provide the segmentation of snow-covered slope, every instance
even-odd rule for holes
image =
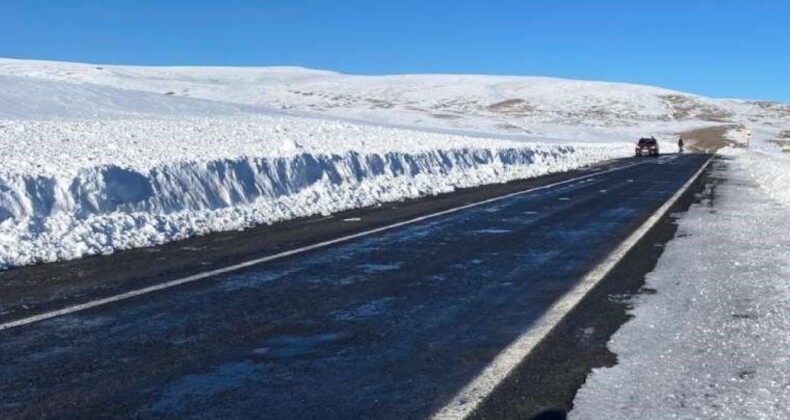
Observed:
[[[632,138],[646,133],[669,136],[681,130],[729,121],[740,123],[756,117],[771,124],[777,117],[759,106],[781,115],[783,106],[708,99],[651,87],[524,77],[424,75],[404,76],[354,76],[295,68],[172,68],[109,66],[0,59],[0,267],[64,259],[169,241],[193,235],[345,209],[566,170],[631,153]]]
[[[654,87],[626,84],[579,81],[538,77],[443,75],[358,76],[289,67],[246,68],[208,67],[147,67],[113,66],[0,59],[0,74],[71,83],[91,84],[179,97],[192,98],[313,114],[384,124],[532,135],[553,137],[556,126],[580,125],[590,127],[632,127],[651,123],[670,124],[689,121],[714,123],[787,118],[790,114],[790,106],[763,102],[712,99]]]
[[[65,118],[131,117],[156,115],[163,116],[198,115],[202,116],[235,114],[239,112],[239,106],[189,98],[181,98],[142,91],[133,91],[95,84],[73,84],[13,76],[0,75],[0,118],[8,119]]]

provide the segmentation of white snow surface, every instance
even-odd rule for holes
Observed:
[[[532,77],[453,75],[356,76],[291,67],[247,68],[211,67],[137,67],[0,59],[0,268],[66,259],[165,242],[196,235],[415,197],[572,169],[631,154],[634,138],[650,134],[671,142],[678,131],[719,124],[727,116],[775,124],[786,110],[746,101],[709,99],[653,87]]]
[[[714,174],[726,178],[715,190],[714,200],[695,205],[679,221],[679,235],[669,243],[655,270],[648,275],[646,286],[656,290],[655,294],[639,296],[634,302],[633,317],[612,338],[609,347],[618,356],[618,364],[610,368],[596,369],[576,396],[570,418],[579,419],[736,419],[769,419],[790,418],[790,334],[790,235],[790,203],[785,181],[790,180],[790,163],[783,157],[760,152],[729,149],[723,152],[728,168]]]
[[[750,174],[766,193],[778,201],[790,207],[790,156],[755,152],[747,155],[743,159],[748,160],[748,166]]]
[[[167,96],[168,101],[196,99],[234,105],[249,111],[261,110],[314,115],[367,123],[517,136],[536,138],[590,140],[590,128],[597,136],[593,138],[608,142],[629,127],[626,137],[630,142],[633,136],[660,131],[675,134],[678,128],[716,124],[734,117],[743,121],[770,119],[780,121],[787,118],[790,109],[787,105],[738,100],[713,99],[660,88],[630,84],[571,80],[544,77],[461,75],[417,75],[361,76],[293,67],[143,67],[0,59],[0,75],[95,89],[102,87]],[[0,90],[0,104],[4,94]]]

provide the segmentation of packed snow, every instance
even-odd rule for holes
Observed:
[[[758,126],[753,130],[748,130],[754,135],[749,145],[750,153],[745,154],[740,158],[747,161],[747,166],[751,176],[760,186],[763,191],[778,201],[790,206],[790,169],[790,126],[790,120],[782,125]],[[729,133],[729,137],[742,145],[745,145],[744,130],[734,130]]]
[[[614,367],[595,370],[578,393],[570,417],[578,419],[689,418],[790,418],[790,378],[787,367],[790,362],[790,253],[790,194],[786,184],[790,179],[790,159],[779,151],[769,152],[770,142],[777,134],[775,129],[756,132],[752,150],[743,148],[722,150],[724,165],[717,165],[713,175],[723,180],[714,187],[712,198],[694,206],[679,221],[679,235],[669,243],[655,270],[647,276],[646,285],[656,293],[638,296],[634,301],[633,318],[616,333],[608,345],[619,361]]]
[[[780,119],[786,110],[780,106],[742,101],[710,99],[652,87],[529,77],[435,75],[357,76],[289,67],[245,68],[133,67],[0,59],[0,268],[67,259],[166,242],[197,235],[427,195],[572,169],[631,154],[633,139],[648,133],[670,142],[679,131],[722,124],[723,119],[734,125],[757,119],[768,124]]]

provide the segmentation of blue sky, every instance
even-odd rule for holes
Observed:
[[[0,4],[0,56],[116,64],[193,65],[294,65],[362,74],[423,73],[469,73],[539,75],[648,84],[714,96],[780,100],[790,102],[790,0],[453,0],[34,0],[3,0]]]

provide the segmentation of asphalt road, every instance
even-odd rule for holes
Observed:
[[[424,418],[443,406],[500,352],[682,186],[709,156],[685,155],[640,160],[615,162],[607,167],[623,169],[483,205],[411,225],[152,294],[0,332],[0,418],[170,417],[185,418]],[[497,194],[508,193],[578,175],[574,173],[463,192],[451,196],[351,212],[331,218],[315,218],[239,233],[218,235],[112,256],[10,271],[0,275],[0,322],[8,321],[230,263],[393,222]],[[525,417],[552,405],[552,400],[534,406],[524,402],[531,394],[528,366],[523,366],[491,396],[494,406],[483,404],[478,417]],[[566,381],[562,399],[577,384]],[[648,253],[643,256],[646,266],[658,257]]]

